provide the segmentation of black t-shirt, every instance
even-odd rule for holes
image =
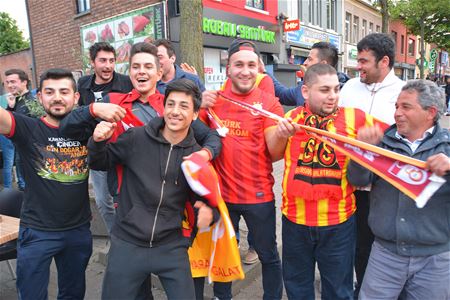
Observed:
[[[10,137],[17,146],[23,165],[23,169],[26,186],[21,215],[21,225],[39,230],[52,231],[60,231],[75,228],[90,221],[91,217],[88,189],[87,141],[79,141],[62,137],[58,128],[47,123],[42,119],[37,119],[13,113],[14,119]]]
[[[91,90],[93,93],[95,98],[95,102],[101,101],[101,100],[104,96],[112,91],[113,86],[113,82],[111,79],[111,81],[105,84],[96,84],[94,80],[92,83]]]

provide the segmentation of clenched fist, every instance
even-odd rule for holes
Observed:
[[[100,142],[108,140],[112,135],[116,129],[117,125],[116,123],[106,122],[107,121],[103,121],[98,124],[97,125],[95,129],[92,137],[95,142]]]

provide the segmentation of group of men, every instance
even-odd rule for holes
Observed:
[[[228,49],[227,80],[221,92],[206,91],[198,78],[175,65],[174,50],[167,40],[136,44],[131,48],[129,77],[114,72],[115,51],[106,43],[93,44],[90,51],[94,74],[80,79],[77,90],[71,73],[61,69],[48,70],[41,76],[38,98],[47,113],[42,119],[34,119],[0,109],[0,132],[14,140],[25,163],[26,188],[18,242],[17,285],[20,299],[46,298],[50,262],[54,257],[58,270],[58,297],[84,298],[85,270],[92,251],[87,183],[90,166],[97,204],[111,235],[111,247],[101,295],[105,299],[142,298],[149,297],[148,278],[151,273],[159,276],[169,299],[202,298],[201,285],[191,279],[187,252],[188,238],[183,238],[182,223],[186,206],[195,206],[198,228],[205,228],[217,219],[215,207],[191,193],[180,167],[182,160],[195,152],[213,163],[219,177],[221,191],[235,229],[242,215],[247,225],[254,248],[262,264],[263,299],[281,299],[284,285],[289,299],[314,299],[314,271],[317,262],[321,277],[323,299],[373,298],[393,299],[401,295],[414,300],[428,296],[438,299],[449,299],[450,260],[449,197],[450,146],[448,130],[440,128],[438,122],[445,110],[444,95],[435,84],[421,80],[404,83],[395,76],[393,69],[395,45],[388,35],[371,33],[358,43],[358,67],[361,77],[349,80],[336,72],[337,50],[327,43],[319,43],[313,46],[307,61],[307,70],[302,84],[289,90],[276,81],[273,89],[268,76],[261,76],[260,54],[251,41],[235,39]],[[418,209],[412,200],[392,186],[303,130],[299,125],[307,125],[379,145],[390,150],[426,161],[428,169],[448,179],[423,209]],[[272,163],[282,158],[285,162],[282,202],[282,224],[283,258],[281,263],[277,248],[275,230],[276,218],[273,188]],[[253,105],[284,118],[279,122],[230,102],[227,98]],[[219,299],[232,299],[231,282],[215,282],[213,295]],[[295,95],[290,101],[299,106],[285,114],[279,101],[288,94]],[[220,123],[229,129],[225,137],[220,138],[214,130]],[[356,253],[357,288],[354,296],[353,277]],[[376,237],[371,239],[367,220]],[[72,110],[78,101],[82,107]]]

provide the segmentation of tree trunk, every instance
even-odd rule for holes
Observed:
[[[379,2],[381,9],[380,9],[382,17],[382,32],[385,33],[389,33],[389,17],[388,4],[388,0],[379,0]]]
[[[180,18],[180,48],[182,61],[194,66],[196,69],[200,78],[204,81],[203,60],[203,44],[202,21],[203,9],[202,4],[202,0],[179,0],[180,10],[181,14]]]

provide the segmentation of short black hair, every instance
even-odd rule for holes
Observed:
[[[373,33],[366,36],[358,42],[357,47],[357,51],[360,52],[364,50],[369,51],[369,50],[373,52],[377,63],[386,55],[389,59],[389,68],[393,67],[395,59],[395,43],[391,36],[387,34],[383,33]]]
[[[19,79],[22,81],[26,81],[27,83],[27,88],[30,81],[27,73],[24,71],[20,69],[7,69],[4,74],[7,76],[14,75],[14,74],[18,75]]]
[[[309,87],[316,82],[317,77],[321,75],[326,75],[328,74],[333,75],[337,75],[337,72],[335,68],[328,64],[314,64],[308,68],[305,74],[303,79],[304,85],[308,86]]]
[[[317,49],[319,54],[319,57],[320,61],[325,60],[326,60],[328,64],[335,68],[337,68],[338,58],[338,50],[333,44],[326,42],[318,42],[314,44],[313,45],[311,49]]]
[[[156,46],[150,43],[144,42],[138,42],[140,43],[135,43],[131,48],[130,52],[129,61],[130,65],[133,56],[139,53],[147,53],[152,55],[155,57],[155,61],[157,69],[159,71],[160,67],[158,56],[158,50]]]
[[[192,97],[194,109],[194,112],[198,112],[200,108],[202,99],[202,94],[196,83],[189,79],[181,78],[171,82],[166,86],[164,102],[164,107],[166,103],[166,100],[171,92],[182,92]]]
[[[172,44],[169,40],[165,39],[157,39],[159,40],[155,40],[153,43],[156,47],[160,46],[164,46],[166,48],[168,56],[171,57],[175,55],[175,51]]]
[[[89,49],[89,53],[91,61],[94,61],[99,51],[100,52],[101,51],[110,52],[114,54],[114,57],[116,57],[116,53],[114,47],[109,44],[110,43],[102,42],[96,42],[98,43],[94,43]]]
[[[49,69],[43,73],[41,74],[40,78],[39,91],[42,91],[43,82],[46,80],[52,79],[56,80],[61,79],[68,79],[72,82],[72,86],[75,93],[77,91],[76,82],[72,73],[70,70],[58,68],[52,68],[54,69]]]

